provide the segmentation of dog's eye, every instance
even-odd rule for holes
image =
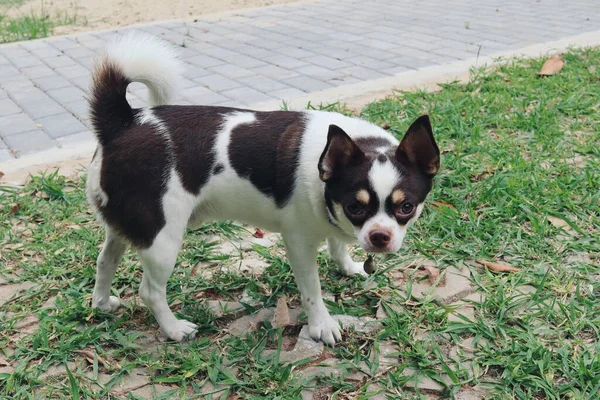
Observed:
[[[413,213],[413,212],[415,208],[413,204],[409,202],[404,202],[401,206],[396,212],[399,217],[404,217],[408,216]]]
[[[347,206],[346,207],[347,212],[352,215],[356,217],[360,217],[360,216],[364,215],[365,211],[363,207],[363,206],[358,203],[352,203]]]

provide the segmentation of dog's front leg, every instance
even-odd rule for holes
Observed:
[[[292,233],[284,233],[283,237],[285,244],[288,258],[292,268],[301,296],[303,305],[308,315],[309,334],[313,339],[322,341],[327,344],[332,345],[341,340],[341,335],[339,323],[332,318],[325,305],[322,297],[317,265],[316,258],[319,242],[310,237],[299,232]]]
[[[368,276],[363,267],[364,263],[357,262],[353,261],[348,252],[348,245],[344,242],[336,238],[331,237],[327,239],[328,248],[331,258],[338,266],[340,271],[343,275],[349,276],[357,274],[363,276]]]

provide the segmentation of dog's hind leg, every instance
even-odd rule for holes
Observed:
[[[347,244],[340,240],[332,237],[327,239],[329,251],[331,258],[338,266],[341,273],[346,276],[358,274],[363,276],[367,276],[367,274],[364,270],[363,263],[353,261],[348,252]]]
[[[97,265],[95,285],[92,297],[92,307],[105,312],[111,312],[117,309],[121,303],[118,297],[110,295],[111,284],[120,261],[127,247],[126,242],[116,234],[116,232],[108,226],[106,226],[106,239],[102,250],[97,260]]]
[[[167,225],[159,234],[150,248],[139,251],[140,257],[144,272],[139,291],[140,297],[155,317],[160,327],[171,340],[180,341],[195,334],[197,326],[189,321],[177,319],[167,304],[166,291],[167,282],[175,266],[177,255],[182,243],[184,226],[179,230]]]

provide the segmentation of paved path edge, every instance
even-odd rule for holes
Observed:
[[[431,90],[435,88],[437,83],[468,80],[470,69],[474,67],[485,67],[489,69],[506,62],[507,59],[518,57],[534,57],[563,52],[573,47],[588,47],[600,45],[600,30],[549,42],[530,46],[515,50],[501,52],[488,56],[459,61],[443,65],[429,66],[413,71],[404,72],[395,76],[372,80],[316,92],[286,100],[291,108],[304,108],[309,101],[314,105],[342,102],[354,108],[358,108],[372,101],[390,94],[392,90],[411,90],[420,89]],[[65,172],[72,171],[87,165],[96,147],[95,140],[75,145],[43,151],[6,162],[0,164],[0,171],[4,173],[4,177],[0,178],[0,184],[23,184],[29,174],[51,169],[60,168]],[[271,110],[278,109],[283,105],[280,101],[258,103],[248,108],[259,110]]]

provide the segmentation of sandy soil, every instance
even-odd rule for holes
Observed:
[[[11,6],[6,13],[10,16],[29,15],[32,11],[39,15],[45,14],[54,17],[60,15],[71,17],[76,17],[76,24],[57,27],[54,32],[55,35],[105,29],[139,23],[173,19],[192,19],[196,16],[240,9],[297,2],[299,0],[30,0],[26,0],[24,4],[18,7]]]

